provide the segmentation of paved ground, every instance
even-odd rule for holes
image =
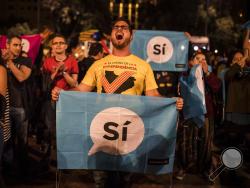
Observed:
[[[187,175],[183,181],[178,181],[174,180],[173,187],[180,188],[225,188],[229,187],[244,188],[250,188],[249,180],[239,176],[236,174],[227,172],[216,181],[214,185],[211,185],[202,178],[196,175]],[[93,180],[91,174],[84,171],[72,171],[68,172],[65,172],[61,175],[60,188],[94,188]],[[9,188],[52,188],[56,187],[56,176],[54,171],[49,173],[43,174],[35,178],[31,179],[8,182]],[[135,178],[132,188],[162,188],[169,187],[169,178],[166,174],[165,176],[142,176]]]
[[[59,172],[56,170],[55,157],[54,158],[54,162],[52,162],[48,169],[41,160],[39,152],[39,146],[35,144],[34,140],[31,139],[30,144],[30,156],[29,174],[22,177],[17,177],[13,175],[9,175],[5,177],[6,182],[8,188],[55,188],[57,182],[60,188],[94,188],[93,178],[91,171],[79,170],[64,170]],[[215,184],[211,184],[202,177],[196,174],[187,174],[182,182],[173,178],[173,187],[178,188],[225,188],[231,187],[242,188],[250,188],[250,165],[243,162],[243,166],[237,170],[234,171],[226,170],[216,179]],[[133,178],[133,183],[132,188],[163,188],[170,187],[171,177],[170,175],[153,176],[151,175],[135,175]],[[61,174],[60,179],[56,178],[56,174]]]

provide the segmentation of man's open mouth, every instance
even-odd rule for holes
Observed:
[[[117,34],[116,37],[117,40],[122,40],[123,39],[123,35],[121,34]]]

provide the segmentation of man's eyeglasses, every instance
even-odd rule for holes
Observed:
[[[113,25],[113,30],[117,30],[122,29],[120,30],[128,31],[129,30],[129,26],[123,25],[115,25],[114,27]]]
[[[64,42],[56,42],[52,43],[52,45],[63,45],[67,43]]]

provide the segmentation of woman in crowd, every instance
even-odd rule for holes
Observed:
[[[203,126],[199,127],[192,119],[188,119],[183,122],[178,134],[179,140],[178,156],[180,159],[180,169],[175,177],[181,181],[185,175],[186,171],[191,170],[201,173],[207,176],[215,165],[215,161],[212,155],[214,134],[214,124],[215,106],[213,97],[215,93],[219,91],[221,84],[221,82],[213,72],[209,72],[208,67],[207,61],[205,55],[201,52],[195,52],[189,62],[189,67],[191,68],[199,64],[202,67],[203,73],[204,87],[206,108],[205,121]]]
[[[4,181],[2,175],[2,159],[4,148],[5,143],[9,140],[11,133],[10,135],[10,130],[9,111],[9,98],[7,84],[7,71],[4,64],[0,54],[0,56],[0,100],[0,187],[3,188],[5,187]]]
[[[227,87],[226,106],[226,120],[232,123],[233,126],[233,124],[242,125],[249,125],[250,119],[250,105],[249,101],[250,81],[250,75],[249,68],[247,65],[246,61],[248,57],[248,55],[245,51],[245,55],[244,53],[240,51],[236,51],[233,56],[233,57],[230,68],[228,70],[225,74],[225,79]]]

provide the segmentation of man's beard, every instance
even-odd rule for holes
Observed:
[[[120,42],[115,39],[111,38],[111,41],[113,45],[116,49],[122,49],[129,45],[130,41],[130,39],[129,38],[125,39],[122,43],[118,43]]]

